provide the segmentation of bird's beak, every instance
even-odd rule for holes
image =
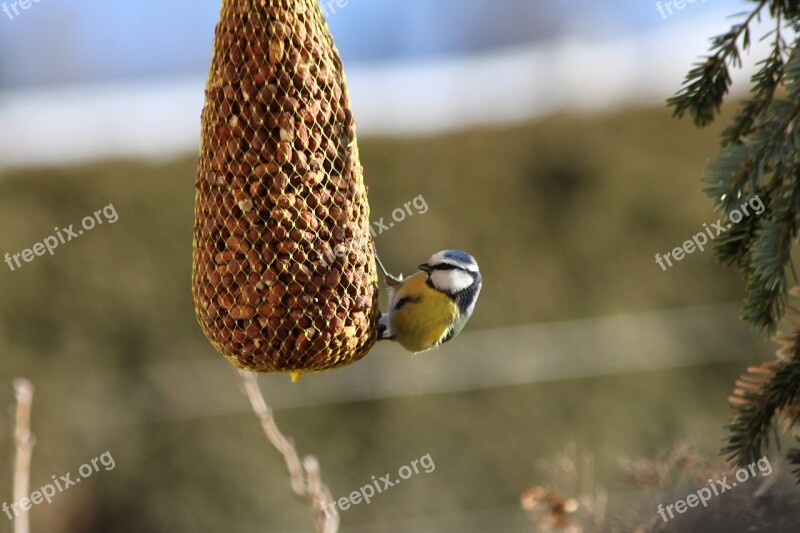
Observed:
[[[418,266],[418,268],[422,271],[429,273],[431,272],[431,268],[428,263],[423,263]]]

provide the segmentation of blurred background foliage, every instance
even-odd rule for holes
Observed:
[[[195,321],[189,294],[195,158],[187,157],[156,163],[114,160],[69,167],[6,171],[0,180],[0,222],[3,250],[15,253],[112,202],[120,216],[115,225],[104,224],[16,271],[0,274],[0,334],[4,340],[0,384],[21,374],[37,382],[33,425],[37,437],[32,488],[48,482],[51,475],[69,472],[108,449],[118,466],[34,509],[33,530],[53,532],[128,531],[305,531],[309,523],[306,507],[291,498],[281,461],[267,445],[243,398],[237,413],[182,412],[152,375],[163,371],[174,386],[192,382],[193,368],[213,361],[225,387],[179,389],[186,399],[239,395],[234,371],[210,348]],[[486,283],[470,330],[737,301],[742,292],[734,273],[716,265],[712,253],[692,254],[665,273],[654,263],[653,254],[673,249],[716,217],[700,191],[699,174],[716,145],[716,131],[696,131],[690,124],[671,120],[666,108],[580,115],[557,115],[510,127],[486,127],[422,138],[364,137],[361,148],[374,221],[421,193],[430,207],[377,237],[378,246],[389,268],[408,273],[433,251],[451,246],[468,250],[479,258]],[[725,399],[744,362],[729,362],[469,391],[278,409],[278,420],[304,453],[317,453],[334,498],[345,494],[429,452],[437,465],[434,473],[419,475],[343,515],[343,531],[438,531],[535,530],[517,503],[525,484],[555,482],[538,465],[571,442],[595,458],[597,481],[611,491],[611,510],[638,504],[617,470],[621,457],[649,457],[681,437],[693,437],[706,457],[717,455],[727,413]],[[756,336],[741,350],[752,359],[769,350]],[[404,358],[396,346],[380,346],[368,358]],[[268,398],[288,377],[269,375],[261,380]],[[9,432],[1,431],[0,457],[11,453]],[[424,375],[428,354],[413,359],[414,371]],[[503,365],[504,345],[485,355]],[[10,494],[8,475],[1,475],[0,494]],[[462,371],[455,343],[451,373]],[[301,381],[310,388],[325,375],[310,375]],[[346,369],[357,380],[360,363]]]
[[[627,532],[657,517],[655,505],[683,497],[704,481],[677,475],[656,493],[631,483],[620,464],[629,458],[660,462],[676,442],[695,441],[691,454],[713,462],[721,449],[733,381],[753,362],[771,356],[772,346],[735,320],[743,286],[736,273],[716,263],[713,252],[693,253],[664,273],[655,261],[720,217],[702,191],[702,171],[718,147],[719,131],[732,119],[736,94],[717,124],[699,132],[687,121],[673,120],[663,101],[676,91],[692,59],[706,50],[707,37],[730,26],[724,16],[742,7],[739,0],[696,2],[663,18],[653,4],[625,1],[351,0],[328,19],[348,71],[373,222],[422,194],[428,207],[375,238],[388,269],[407,274],[440,248],[462,248],[477,256],[486,283],[466,332],[438,351],[414,357],[383,343],[358,364],[291,383],[285,375],[261,376],[262,388],[282,428],[302,452],[319,456],[323,478],[337,499],[429,453],[437,467],[342,513],[343,533],[539,531],[519,498],[529,485],[548,486],[575,498],[572,477],[588,476],[597,495],[608,493],[607,527]],[[22,375],[35,382],[32,490],[109,450],[117,468],[100,472],[32,511],[32,533],[161,532],[305,532],[313,527],[307,506],[291,497],[283,462],[266,443],[230,365],[214,352],[195,321],[190,292],[193,210],[200,109],[219,0],[37,2],[12,21],[0,12],[0,254],[19,252],[111,203],[119,216],[13,272],[0,262],[0,403],[12,402],[11,379]],[[10,499],[11,416],[0,416],[0,503]],[[792,481],[776,459],[770,496],[784,504],[797,496]],[[755,501],[750,488],[719,503],[750,512]],[[558,458],[572,451],[594,466],[565,472]],[[694,510],[695,525],[714,515]],[[13,525],[0,515],[0,532]]]

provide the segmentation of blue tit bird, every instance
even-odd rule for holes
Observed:
[[[482,278],[476,261],[470,254],[455,250],[445,250],[435,254],[425,263],[419,265],[420,272],[406,279],[394,277],[387,272],[377,255],[376,260],[384,275],[389,295],[389,311],[380,318],[381,339],[394,340],[411,352],[418,353],[437,347],[455,337],[465,326],[473,311],[482,286]]]

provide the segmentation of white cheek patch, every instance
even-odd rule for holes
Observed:
[[[434,286],[441,291],[449,293],[455,293],[465,289],[471,286],[473,282],[473,278],[469,273],[458,270],[449,270],[445,271],[434,271],[431,275],[431,280]]]

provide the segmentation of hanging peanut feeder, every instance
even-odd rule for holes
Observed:
[[[205,333],[216,349],[238,367],[260,372],[291,372],[294,378],[307,371],[318,371],[346,365],[363,357],[376,341],[378,320],[377,281],[369,230],[369,209],[342,62],[316,0],[223,0],[202,116],[202,144],[196,183],[192,292],[196,314]]]

